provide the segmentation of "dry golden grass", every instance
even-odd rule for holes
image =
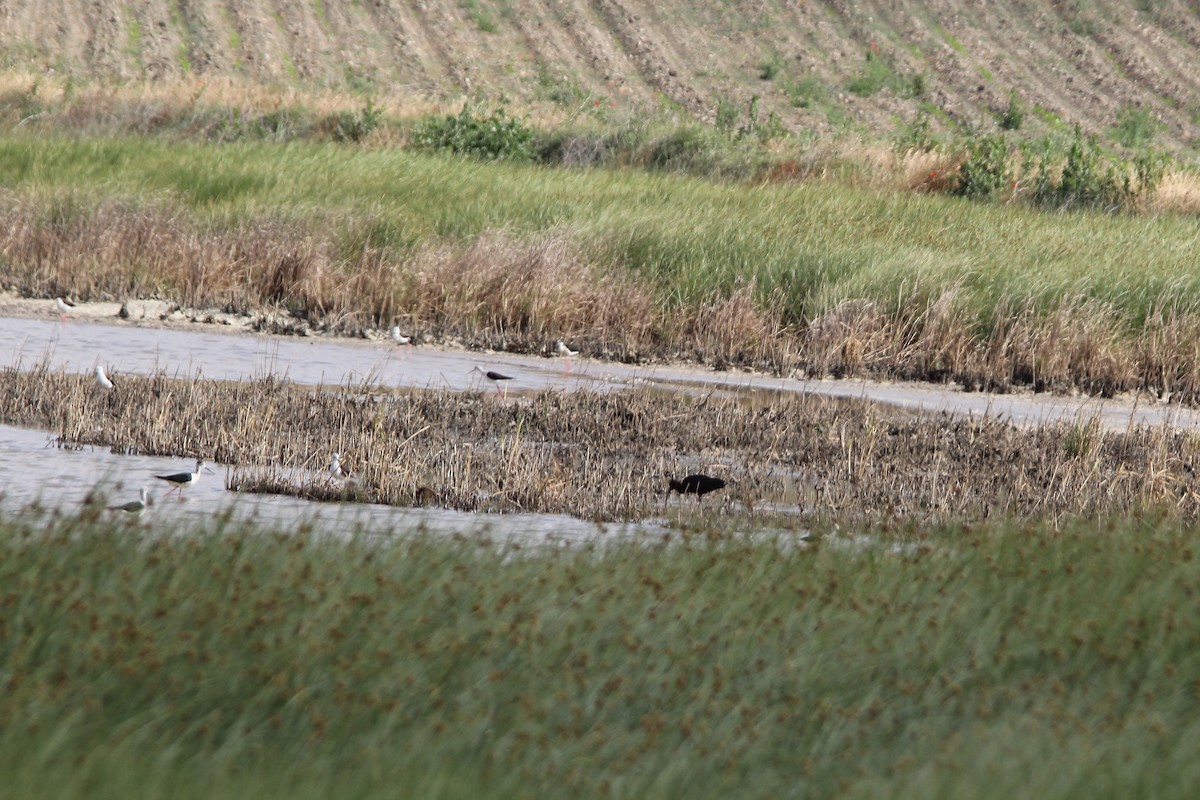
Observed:
[[[67,127],[84,122],[95,123],[107,115],[139,108],[152,109],[175,116],[188,109],[219,108],[250,114],[294,108],[321,115],[361,109],[365,101],[361,94],[297,85],[267,85],[231,74],[179,75],[154,80],[90,81],[80,82],[66,75],[0,70],[0,98],[25,97],[46,107]],[[417,96],[410,92],[390,92],[383,88],[370,96],[372,103],[384,113],[398,117],[410,117],[456,110],[462,103],[437,102]]]
[[[1200,176],[1193,171],[1176,170],[1169,170],[1161,179],[1154,194],[1147,204],[1147,209],[1153,213],[1166,213],[1190,215],[1200,215]]]

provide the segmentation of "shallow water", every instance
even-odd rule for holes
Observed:
[[[171,486],[153,476],[192,470],[194,461],[137,455],[115,455],[103,448],[63,449],[54,446],[48,432],[0,425],[0,514],[18,511],[34,504],[71,513],[81,508],[92,494],[107,506],[137,499],[140,487],[148,488],[152,505],[139,517],[115,511],[105,513],[128,517],[151,529],[184,522],[204,523],[226,513],[236,520],[256,520],[270,527],[287,528],[304,521],[326,532],[383,534],[421,530],[437,534],[478,536],[537,545],[574,544],[589,541],[647,535],[665,530],[659,522],[597,524],[562,515],[532,514],[478,514],[438,508],[407,508],[359,503],[320,503],[289,496],[239,493],[225,490],[225,466],[212,464],[213,474],[205,472],[193,486],[163,498]]]
[[[235,380],[272,376],[307,385],[342,385],[366,382],[383,387],[494,391],[473,367],[496,370],[514,376],[503,388],[511,397],[547,389],[609,391],[644,385],[670,391],[737,393],[766,402],[779,393],[809,393],[833,397],[858,398],[919,411],[1000,417],[1019,425],[1098,418],[1103,427],[1116,431],[1132,425],[1166,425],[1189,428],[1200,425],[1200,412],[1175,405],[1046,395],[970,393],[949,386],[833,380],[799,380],[736,372],[717,372],[691,367],[642,366],[606,363],[576,357],[569,373],[562,358],[469,352],[429,347],[401,348],[388,342],[234,333],[210,326],[187,330],[144,327],[132,322],[98,323],[0,317],[0,364],[30,366],[43,362],[54,368],[89,375],[99,363],[118,381],[121,373],[150,374],[161,371],[171,376]]]

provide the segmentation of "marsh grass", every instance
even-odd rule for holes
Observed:
[[[1156,510],[1189,521],[1200,513],[1195,465],[1200,461],[1200,440],[1193,432],[1131,426],[1126,432],[1104,432],[1091,420],[1020,429],[996,420],[923,415],[852,401],[780,394],[768,403],[637,391],[606,394],[545,392],[501,402],[490,393],[391,392],[366,384],[312,388],[265,380],[238,383],[124,375],[117,390],[105,393],[88,377],[10,368],[0,372],[0,422],[40,427],[53,433],[61,446],[107,446],[115,452],[203,457],[229,466],[230,489],[294,494],[320,500],[435,505],[471,511],[565,513],[588,519],[690,518],[717,515],[755,519],[873,521],[903,519],[937,521],[1002,517],[1054,519]],[[704,471],[731,480],[727,489],[703,501],[665,497],[666,477]],[[335,449],[354,473],[354,482],[332,482],[325,471]]]
[[[1200,776],[1194,756],[1200,662],[1194,631],[1200,585],[1195,531],[1154,517],[1052,526],[1000,524],[862,531],[878,545],[800,547],[735,533],[695,532],[667,543],[609,542],[594,548],[534,553],[470,537],[448,540],[399,531],[391,538],[331,537],[310,529],[281,534],[220,522],[154,537],[92,516],[26,515],[0,520],[0,681],[0,765],[9,788],[24,797],[393,796],[398,786],[430,797],[735,797],[1124,796],[1187,797]]]
[[[117,299],[153,295],[188,305],[259,313],[265,307],[287,311],[300,324],[354,335],[400,323],[416,332],[501,349],[534,352],[563,337],[595,356],[632,360],[684,358],[786,373],[882,376],[957,381],[970,386],[1023,386],[1109,395],[1139,388],[1193,404],[1199,396],[1200,290],[1191,256],[1195,224],[1179,217],[1118,217],[1040,212],[836,185],[729,185],[671,176],[454,162],[400,152],[293,145],[168,146],[148,140],[0,140],[0,170],[9,189],[0,198],[5,225],[2,280],[30,295]]]

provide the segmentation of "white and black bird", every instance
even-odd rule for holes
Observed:
[[[194,472],[183,472],[164,475],[157,475],[154,477],[166,481],[174,486],[164,494],[164,497],[168,495],[173,491],[179,491],[181,498],[183,489],[192,486],[197,482],[204,467],[204,463],[202,459],[197,459]]]
[[[341,461],[339,453],[335,452],[332,455],[329,473],[332,479],[338,480],[347,479],[350,475],[350,470],[344,467]]]
[[[66,321],[70,312],[74,309],[75,305],[73,302],[63,297],[55,297],[55,304],[60,313],[62,321]]]
[[[484,371],[479,366],[473,367],[472,372],[478,371],[488,380],[496,385],[498,396],[506,397],[506,391],[502,392],[501,387],[501,382],[510,381],[514,377],[490,370]]]
[[[122,504],[107,506],[108,510],[119,511],[129,513],[140,514],[148,507],[148,494],[147,489],[143,487],[140,491],[139,499]]]
[[[407,346],[411,353],[411,351],[413,346],[411,337],[402,335],[399,327],[397,325],[391,329],[391,339],[399,346]]]
[[[114,383],[109,378],[100,364],[95,367],[95,378],[98,385],[105,390],[110,390],[114,388]]]
[[[556,353],[564,357],[565,359],[565,372],[571,372],[571,357],[578,355],[578,350],[572,350],[561,340],[559,340],[556,345]]]

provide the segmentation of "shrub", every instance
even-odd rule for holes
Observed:
[[[379,126],[382,116],[382,111],[369,100],[364,108],[356,112],[343,111],[336,115],[332,131],[332,136],[336,142],[358,142],[364,139]]]
[[[1114,139],[1120,144],[1128,148],[1135,149],[1147,146],[1153,142],[1163,126],[1151,113],[1147,108],[1127,107],[1118,112],[1118,121],[1113,130]]]
[[[424,119],[414,129],[411,142],[415,147],[436,151],[444,151],[486,160],[507,159],[524,161],[533,159],[535,151],[535,132],[519,118],[511,116],[500,106],[487,113],[481,113],[467,104],[458,114]]]
[[[892,64],[875,50],[868,50],[862,70],[847,83],[847,90],[853,94],[864,97],[872,96],[885,87],[889,88],[899,97],[906,99],[921,96],[925,91],[925,79],[922,74],[904,75],[897,72]]]
[[[997,120],[999,127],[1003,130],[1018,130],[1022,125],[1024,120],[1025,112],[1018,100],[1015,90],[1009,93],[1008,105],[1003,111],[998,114]]]
[[[989,199],[1011,184],[1013,176],[1008,141],[1001,135],[989,135],[976,138],[968,145],[966,158],[961,165],[958,179],[954,186],[953,192],[958,195],[976,199]]]
[[[934,149],[936,142],[932,133],[929,115],[920,111],[912,124],[901,124],[898,128],[894,140],[894,146],[897,152],[904,153],[914,150],[928,152]]]
[[[1095,136],[1084,138],[1080,126],[1076,123],[1073,139],[1067,151],[1065,163],[1057,179],[1048,158],[1044,158],[1040,166],[1033,196],[1036,203],[1061,209],[1080,208],[1114,211],[1130,207],[1137,197],[1127,169],[1104,157]]]

